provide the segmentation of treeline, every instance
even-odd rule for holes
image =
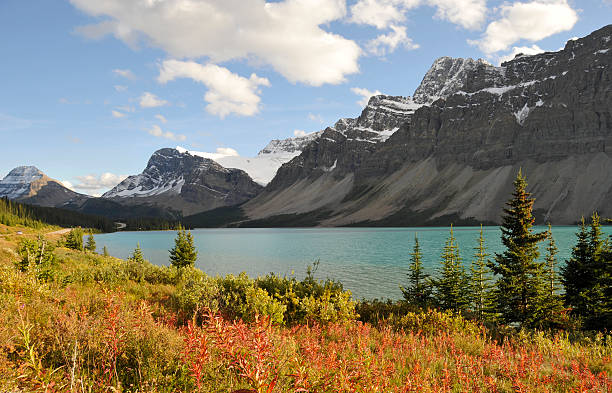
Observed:
[[[434,308],[453,311],[488,324],[499,324],[535,328],[606,330],[612,329],[612,243],[602,234],[599,216],[595,212],[588,225],[582,220],[577,233],[577,243],[573,249],[570,260],[559,270],[556,256],[558,251],[550,228],[546,231],[537,233],[533,230],[534,218],[532,212],[534,200],[526,190],[527,183],[520,171],[514,183],[514,193],[504,210],[501,239],[506,251],[491,256],[487,253],[482,228],[468,270],[464,267],[452,226],[440,259],[440,266],[436,272],[428,273],[422,265],[422,251],[416,236],[409,268],[407,285],[402,288],[404,301],[398,303],[364,302],[358,311],[365,319],[385,317],[403,313],[404,309],[421,309]],[[541,241],[546,243],[546,255],[541,259],[538,245]]]
[[[85,214],[69,210],[49,207],[45,207],[25,204],[13,201],[6,198],[0,198],[0,223],[11,226],[18,225],[22,225],[35,228],[41,228],[46,224],[64,227],[69,227],[80,226],[99,230],[105,232],[110,232],[115,230],[115,226],[112,220],[105,217]]]

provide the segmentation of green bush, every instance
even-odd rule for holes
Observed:
[[[54,247],[41,237],[36,240],[28,239],[23,239],[18,243],[17,252],[21,259],[16,262],[16,267],[23,272],[29,271],[35,274],[38,279],[47,280],[51,279],[53,273],[53,269],[56,263],[56,258],[54,254]]]
[[[449,310],[441,311],[433,309],[416,312],[409,312],[401,316],[394,315],[392,314],[386,322],[395,329],[416,332],[427,335],[435,335],[441,332],[454,333],[461,333],[472,336],[476,336],[481,333],[482,327],[478,324],[468,320],[460,315]]]

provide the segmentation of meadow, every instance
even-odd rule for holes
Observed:
[[[157,267],[145,261],[125,260],[66,248],[60,235],[44,236],[58,228],[42,225],[35,228],[1,225],[0,230],[0,392],[408,392],[612,392],[612,346],[608,335],[565,330],[541,331],[486,326],[447,310],[406,311],[384,318],[356,303],[339,282],[317,280],[312,271],[302,280],[271,275],[254,279],[244,276],[211,277],[194,268]],[[20,268],[19,244],[26,238],[47,244],[53,256],[44,266],[32,263],[29,269]]]

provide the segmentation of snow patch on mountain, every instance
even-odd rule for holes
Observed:
[[[9,173],[5,178],[0,181],[0,197],[6,197],[9,199],[16,199],[21,197],[28,196],[31,190],[31,184],[36,181],[41,179],[45,176],[39,169],[33,166],[21,166],[13,169]]]

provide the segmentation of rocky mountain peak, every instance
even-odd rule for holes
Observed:
[[[320,137],[322,131],[307,134],[303,136],[299,136],[280,140],[275,139],[269,142],[267,146],[258,153],[258,155],[286,153],[298,153],[302,151],[306,145]]]
[[[441,98],[445,98],[462,90],[467,91],[483,88],[482,84],[495,84],[495,81],[501,81],[503,74],[503,69],[492,65],[483,59],[440,57],[433,64],[424,77],[421,83],[414,93],[413,98],[414,102],[423,105],[427,105]],[[484,81],[477,81],[472,76],[477,73],[483,74]],[[475,88],[468,88],[469,84],[475,84]]]
[[[0,197],[6,197],[10,199],[16,199],[30,195],[32,182],[33,183],[45,177],[44,173],[34,166],[19,166],[10,171],[8,175],[4,179],[0,180]]]

